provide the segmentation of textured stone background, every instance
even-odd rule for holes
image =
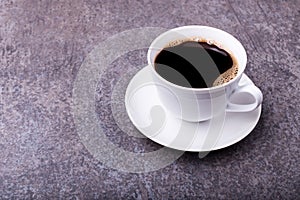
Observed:
[[[300,130],[300,26],[300,4],[298,0],[237,1],[231,0],[193,1],[140,1],[52,0],[0,0],[0,7],[0,164],[0,199],[87,199],[100,198],[177,199],[201,197],[227,199],[249,198],[258,199],[295,199],[300,196],[299,146]],[[121,172],[107,167],[92,156],[82,144],[76,131],[71,111],[73,81],[84,59],[95,45],[109,37],[122,31],[142,27],[158,27],[171,28],[190,24],[196,24],[213,26],[232,33],[243,43],[248,53],[249,60],[246,72],[264,93],[263,112],[259,123],[250,135],[240,142],[228,148],[211,153],[201,161],[196,153],[186,153],[170,165],[154,172],[139,174]],[[146,49],[133,52],[118,59],[104,75],[99,78],[98,89],[95,93],[97,99],[96,106],[100,124],[104,126],[108,136],[127,151],[154,150],[161,147],[146,139],[128,139],[124,133],[121,139],[115,139],[120,132],[112,119],[108,105],[111,89],[126,66],[136,67],[146,63]]]

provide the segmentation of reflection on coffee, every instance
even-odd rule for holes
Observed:
[[[204,40],[188,40],[186,41],[175,41],[159,52],[155,59],[155,69],[159,75],[170,82],[180,86],[192,88],[206,88],[220,85],[229,81],[235,77],[238,71],[238,67],[236,59],[226,51],[220,48],[215,44],[211,44]]]

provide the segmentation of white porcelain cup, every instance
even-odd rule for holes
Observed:
[[[240,42],[230,34],[224,31],[212,27],[193,25],[175,28],[167,31],[158,36],[152,43],[149,48],[147,57],[148,61],[148,65],[151,69],[154,81],[159,85],[171,91],[167,93],[165,89],[161,90],[162,87],[157,87],[159,96],[163,104],[168,111],[177,117],[186,121],[197,122],[211,119],[215,116],[223,114],[227,112],[249,112],[255,110],[262,102],[263,96],[261,90],[248,81],[241,83],[240,79],[244,76],[244,71],[246,67],[247,59],[246,51]],[[225,50],[234,55],[238,65],[238,73],[233,79],[228,82],[218,86],[207,88],[193,88],[183,87],[172,83],[160,76],[155,70],[154,62],[156,57],[160,51],[172,42],[180,40],[184,40],[196,37],[200,39],[204,39],[219,45]]]

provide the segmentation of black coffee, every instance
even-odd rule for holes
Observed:
[[[187,41],[174,46],[166,47],[159,53],[155,59],[155,70],[165,79],[177,85],[192,88],[204,88],[211,87],[225,83],[232,79],[237,73],[237,67],[234,60],[229,53],[213,44],[208,44],[207,42]]]

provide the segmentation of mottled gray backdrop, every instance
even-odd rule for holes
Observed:
[[[258,199],[295,199],[300,196],[299,148],[300,128],[300,26],[300,4],[298,0],[237,1],[231,0],[193,1],[140,1],[52,0],[0,0],[0,173],[0,199],[91,199],[95,198],[158,199],[208,198],[233,199],[249,198]],[[203,159],[199,159],[197,153],[184,153],[180,158],[164,168],[152,172],[139,174],[122,172],[110,168],[93,157],[82,143],[76,130],[71,110],[73,84],[80,67],[87,56],[97,44],[118,33],[135,28],[146,27],[172,28],[190,24],[208,25],[222,29],[232,34],[242,42],[248,53],[248,66],[246,73],[262,91],[264,95],[263,110],[260,122],[250,135],[240,142],[228,148],[211,153]],[[118,127],[111,110],[111,98],[113,89],[126,70],[137,70],[146,64],[146,56],[147,48],[143,48],[128,53],[115,60],[99,78],[95,92],[95,104],[99,123],[109,139],[121,148],[133,152],[145,152],[154,151],[163,147],[146,139],[127,134]],[[127,130],[134,130],[133,126],[127,121]]]

